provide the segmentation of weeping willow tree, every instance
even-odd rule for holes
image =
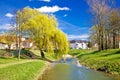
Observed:
[[[68,50],[68,46],[69,46],[67,42],[68,42],[68,41],[65,34],[61,31],[58,29],[57,29],[54,36],[54,40],[55,52],[55,56],[56,54],[57,58],[62,57],[62,56],[67,54]]]
[[[20,27],[23,31],[24,32],[28,33],[28,34],[33,40],[35,44],[38,48],[40,51],[42,59],[43,58],[45,58],[45,56],[43,52],[43,50],[47,52],[48,53],[52,53],[56,55],[57,57],[59,56],[60,58],[63,54],[67,54],[68,52],[68,42],[67,37],[60,29],[59,31],[58,24],[56,18],[52,15],[50,15],[44,14],[40,12],[35,9],[32,9],[28,7],[24,8],[23,10],[19,11],[18,10],[17,16],[21,16],[23,20],[23,22]]]

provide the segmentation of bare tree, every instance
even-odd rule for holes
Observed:
[[[11,17],[10,24],[12,27],[11,32],[13,32],[15,36],[16,40],[15,38],[16,46],[16,50],[18,54],[18,58],[20,61],[20,57],[21,47],[21,43],[22,33],[22,29],[20,28],[20,24],[21,25],[23,21],[21,17],[17,16],[17,12],[19,11],[15,11],[14,13],[14,17],[12,19]]]
[[[109,8],[108,1],[106,0],[88,0],[88,4],[91,8],[91,11],[93,15],[94,19],[94,24],[98,26],[97,31],[98,29],[96,36],[97,34],[97,42],[99,50],[104,50],[104,40],[103,42],[104,38],[105,34],[104,36],[105,25],[105,21],[106,13],[109,12],[110,6]]]
[[[117,10],[113,9],[111,13],[109,18],[110,22],[110,32],[112,36],[112,48],[114,49],[119,47],[118,43],[119,45],[119,35],[120,31],[119,33],[120,28],[119,24],[120,26],[120,18],[119,14]]]
[[[114,49],[119,47],[119,40],[120,34],[119,36],[120,32],[120,16],[118,8],[117,10],[111,7],[113,7],[114,0],[87,0],[89,6],[90,6],[94,21],[94,26],[95,24],[96,28],[94,32],[94,35],[93,35],[89,37],[95,36],[96,38],[96,43],[98,44],[98,48],[100,51],[106,49],[112,48]]]

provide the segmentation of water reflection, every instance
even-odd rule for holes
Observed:
[[[66,61],[66,63],[63,63],[62,59],[61,61],[58,61],[61,63],[52,63],[54,64],[51,64],[55,66],[51,66],[50,69],[46,70],[41,79],[40,77],[39,80],[113,80],[115,79],[106,76],[102,73],[88,69],[81,65],[80,65],[78,60],[73,58],[67,58]]]

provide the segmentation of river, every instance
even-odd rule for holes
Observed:
[[[59,63],[52,63],[48,69],[43,74],[38,80],[120,80],[120,78],[118,79],[116,79],[112,77],[108,77],[105,73],[92,70],[85,67],[81,65],[80,65],[78,60],[74,58],[67,58],[66,61],[66,63],[63,62],[63,60],[60,60]]]

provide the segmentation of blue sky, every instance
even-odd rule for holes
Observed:
[[[56,17],[59,23],[59,28],[65,32],[68,36],[69,39],[87,39],[88,37],[89,29],[92,25],[91,16],[88,5],[87,6],[86,0],[0,0],[0,30],[2,33],[2,30],[8,30],[9,28],[10,17],[11,19],[13,16],[14,11],[17,10],[21,9],[27,6],[32,7],[30,8],[35,8],[45,13],[53,13]],[[119,6],[120,4],[120,0],[116,0],[116,5]]]

